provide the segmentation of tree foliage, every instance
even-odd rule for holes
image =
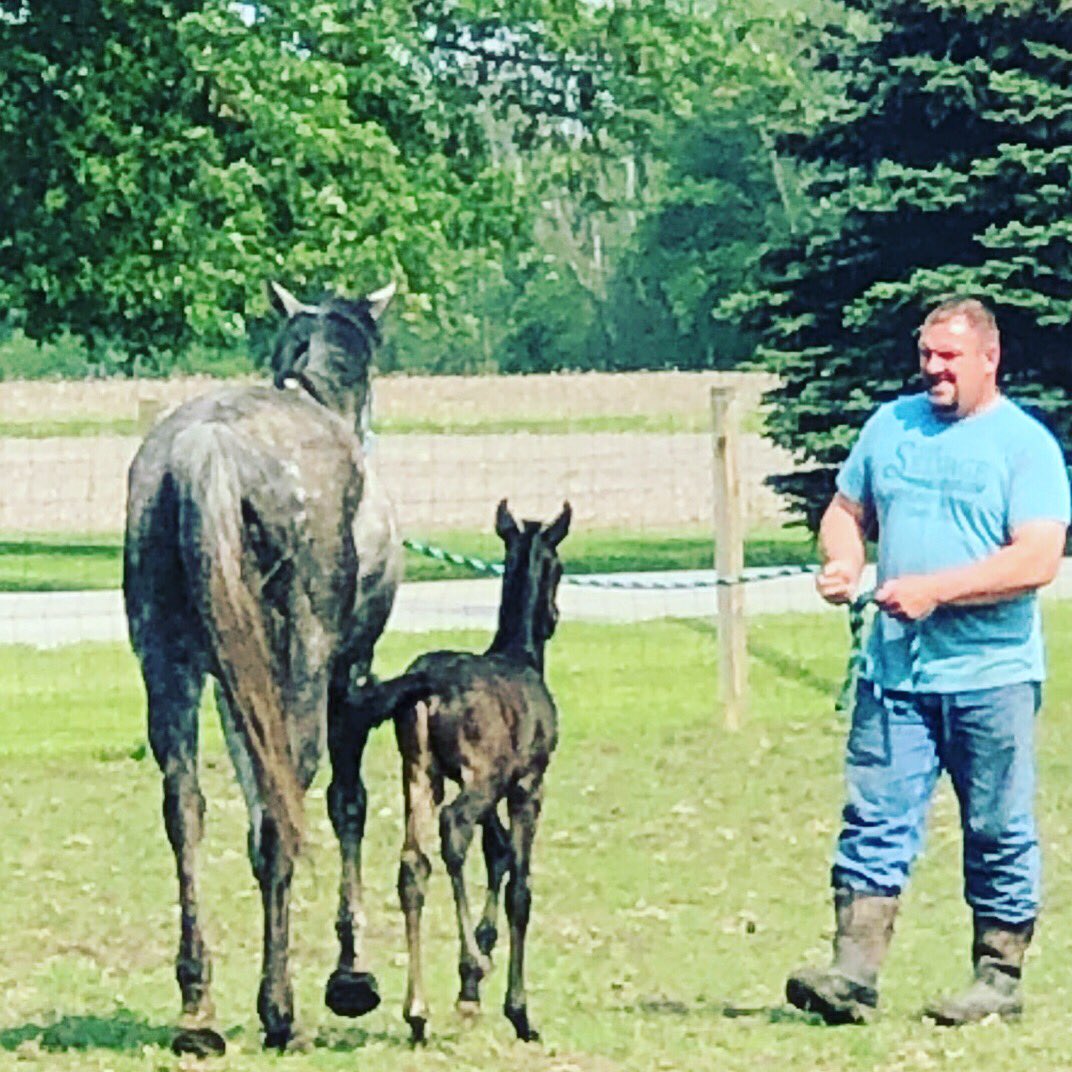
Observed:
[[[523,226],[510,174],[495,164],[485,138],[443,121],[441,112],[465,113],[421,63],[409,57],[428,46],[408,4],[258,3],[252,23],[234,3],[196,0],[106,0],[96,5],[59,0],[15,10],[0,25],[0,165],[7,179],[0,215],[0,300],[23,313],[25,330],[34,338],[50,338],[66,328],[92,342],[117,344],[132,356],[174,353],[196,339],[240,339],[250,316],[263,315],[262,280],[275,275],[304,290],[332,285],[352,290],[402,278],[414,309],[445,306],[459,271],[511,244]]]
[[[503,277],[484,290],[500,301],[498,365],[506,369],[701,367],[731,364],[751,354],[751,336],[710,317],[713,302],[743,285],[762,245],[785,226],[786,208],[767,131],[777,124],[799,128],[815,114],[823,80],[812,77],[808,62],[814,14],[830,7],[817,0],[791,8],[763,1],[650,5],[567,5],[518,1],[500,5],[500,17],[540,38],[539,48],[560,57],[553,69],[542,62],[530,70],[554,98],[537,137],[517,142],[516,165],[535,191],[534,250],[506,267]],[[524,68],[526,53],[513,53],[509,64]]]
[[[56,0],[47,4],[0,0],[0,165],[7,181],[0,197],[0,303],[35,340],[70,333],[109,353],[106,367],[169,367],[190,346],[260,344],[264,278],[277,276],[305,294],[330,286],[355,291],[394,279],[402,285],[404,319],[384,358],[396,367],[444,370],[704,363],[732,332],[711,324],[706,309],[763,240],[771,184],[767,145],[759,138],[771,112],[797,114],[814,107],[799,50],[804,14],[775,0],[671,0],[664,4],[580,4],[551,0],[252,0]],[[725,163],[725,175],[686,181],[674,156],[689,157],[693,140]],[[674,232],[690,211],[709,248],[701,253]]]
[[[844,99],[812,135],[782,140],[809,178],[805,190],[813,209],[808,225],[766,257],[766,286],[721,307],[723,316],[741,315],[762,334],[766,361],[782,377],[768,422],[772,435],[812,468],[781,483],[813,524],[829,494],[833,474],[874,404],[907,390],[918,373],[912,335],[927,306],[948,295],[977,295],[995,307],[1003,335],[1003,374],[1008,393],[1035,401],[1065,443],[1072,443],[1069,356],[1072,336],[1072,19],[1063,0],[882,0],[853,2],[880,19],[875,33],[862,39],[831,37],[825,56],[827,66],[845,73],[848,90]]]

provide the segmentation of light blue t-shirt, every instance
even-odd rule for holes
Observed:
[[[1070,516],[1069,481],[1061,451],[1051,433],[1014,403],[1003,397],[982,413],[955,420],[938,416],[926,394],[916,394],[882,405],[866,424],[837,478],[838,491],[875,514],[879,531],[878,583],[903,575],[931,573],[981,560],[1008,543],[1015,528],[1024,522],[1047,519],[1068,524]],[[948,693],[1044,679],[1043,647],[1036,592],[1014,598],[981,606],[941,606],[923,621],[905,624],[882,612],[877,614],[868,647],[865,675],[887,690]]]

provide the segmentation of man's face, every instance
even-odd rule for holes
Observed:
[[[975,328],[966,316],[956,315],[926,325],[921,332],[919,340],[920,367],[931,404],[943,415],[962,417],[969,415],[988,403],[996,392],[996,377],[998,358],[996,340]]]

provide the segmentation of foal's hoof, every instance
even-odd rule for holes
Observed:
[[[325,1002],[329,1009],[338,1015],[352,1018],[364,1015],[376,1008],[381,1002],[375,977],[369,972],[355,972],[344,969],[336,969],[329,978],[325,993]]]
[[[504,1011],[507,1018],[513,1026],[518,1039],[525,1042],[537,1042],[540,1037],[538,1031],[529,1024],[526,1006],[518,1007],[505,1006]]]
[[[476,1021],[481,1016],[482,1010],[480,1002],[476,1000],[459,998],[455,1007],[458,1015],[465,1023],[470,1024]]]
[[[210,1027],[180,1029],[172,1040],[171,1050],[178,1056],[191,1055],[198,1058],[216,1057],[224,1055],[226,1051],[226,1043],[221,1034]]]
[[[476,927],[475,934],[477,945],[481,952],[487,956],[490,956],[497,942],[497,930],[494,924],[483,919]]]
[[[411,1042],[414,1046],[426,1044],[426,1033],[427,1021],[425,1017],[418,1015],[407,1015],[405,1018],[411,1033]]]

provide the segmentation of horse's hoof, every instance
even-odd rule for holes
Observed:
[[[475,936],[478,947],[483,954],[490,956],[497,942],[497,930],[494,924],[483,919],[478,925],[475,932]]]
[[[199,1058],[215,1057],[224,1055],[226,1051],[226,1043],[221,1034],[210,1027],[180,1029],[172,1040],[172,1051],[179,1056],[189,1055]]]
[[[350,971],[345,969],[335,969],[328,981],[325,993],[325,1003],[331,1011],[338,1015],[346,1017],[358,1017],[366,1014],[376,1008],[381,1002],[375,977],[371,973]]]
[[[503,1011],[514,1028],[518,1039],[524,1042],[538,1042],[540,1038],[538,1031],[529,1023],[526,1007],[513,1007],[507,1006]]]
[[[280,1052],[288,1051],[295,1039],[292,1025],[286,1024],[270,1028],[266,1028],[263,1045],[265,1050],[274,1050]]]
[[[294,1030],[292,1025],[277,1028],[270,1031],[266,1030],[263,1049],[283,1053],[307,1053],[312,1051],[313,1047],[312,1039],[308,1035]]]

